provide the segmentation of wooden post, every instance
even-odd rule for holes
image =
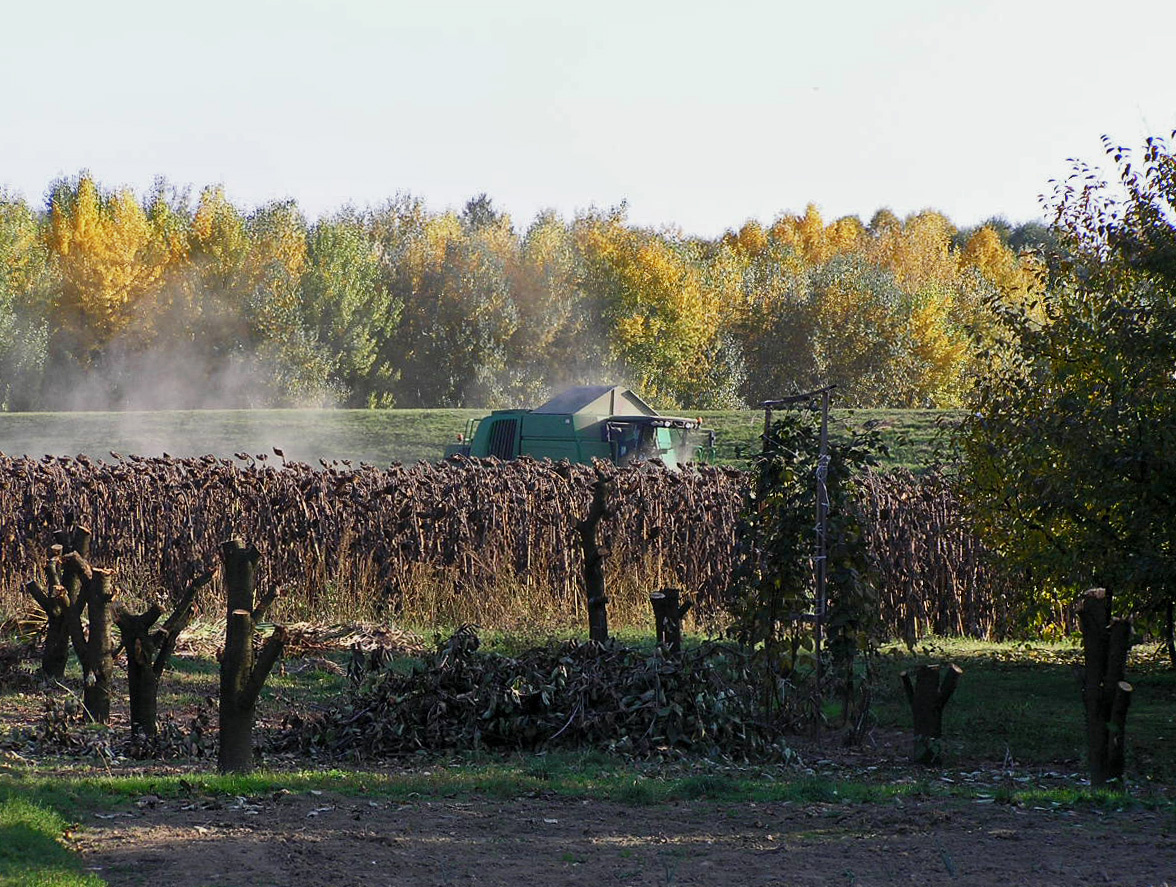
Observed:
[[[680,653],[682,632],[681,627],[682,619],[691,607],[691,603],[680,604],[680,590],[675,588],[666,588],[650,595],[650,602],[654,613],[656,637],[657,643],[664,646],[672,654]]]
[[[260,558],[258,550],[239,539],[230,539],[221,544],[228,609],[224,654],[221,661],[219,718],[220,738],[218,765],[220,772],[247,772],[252,769],[253,759],[252,735],[256,703],[263,684],[280,655],[286,639],[285,628],[277,626],[255,656],[253,645],[255,626],[276,596],[276,591],[263,596],[255,606],[254,593],[256,566]]]
[[[1105,589],[1097,588],[1086,591],[1079,615],[1080,626],[1083,638],[1084,667],[1082,677],[1082,693],[1085,710],[1089,765],[1092,785],[1099,786],[1122,778],[1124,770],[1125,742],[1125,723],[1133,689],[1125,680],[1126,665],[1132,637],[1131,620],[1111,617],[1111,600]]]
[[[944,708],[950,699],[963,672],[954,662],[938,665],[925,664],[917,667],[913,682],[910,672],[905,671],[900,674],[913,715],[914,737],[912,758],[914,762],[926,765],[938,765],[942,760],[942,717]]]

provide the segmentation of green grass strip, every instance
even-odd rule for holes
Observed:
[[[148,794],[166,798],[202,796],[258,797],[280,791],[297,793],[318,791],[402,802],[447,798],[510,800],[544,794],[644,806],[678,800],[722,802],[784,802],[833,805],[893,802],[897,800],[950,800],[1065,809],[1162,809],[1176,813],[1176,802],[1162,796],[1091,790],[1083,787],[972,786],[938,780],[934,775],[895,782],[804,774],[781,769],[757,771],[674,772],[632,765],[603,755],[575,753],[453,763],[423,762],[402,774],[338,769],[293,772],[261,771],[246,775],[189,774],[175,775],[45,777],[0,775],[0,792],[17,790],[40,805],[80,818],[88,812],[122,806]]]
[[[100,887],[104,882],[92,874],[82,873],[79,861],[61,841],[69,826],[60,814],[40,804],[19,796],[9,795],[0,799],[0,885],[7,887]]]

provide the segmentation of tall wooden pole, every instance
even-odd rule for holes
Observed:
[[[817,485],[815,572],[816,599],[814,613],[814,630],[817,698],[819,707],[821,702],[822,663],[821,658],[827,596],[827,525],[829,502],[827,484],[827,476],[829,464],[828,445],[828,417],[830,398],[830,388],[825,388],[820,392],[822,396],[822,410],[818,465],[816,475]]]

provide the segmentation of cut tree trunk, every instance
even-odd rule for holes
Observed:
[[[115,619],[127,657],[128,688],[132,734],[140,734],[153,739],[157,734],[157,713],[158,677],[153,668],[153,654],[150,630],[163,613],[158,605],[153,605],[141,614],[133,614],[121,607],[115,609]]]
[[[1165,610],[1165,644],[1171,668],[1176,668],[1176,602],[1170,601],[1167,602]]]
[[[69,623],[70,618],[77,618],[78,614],[69,597],[66,588],[60,584],[59,563],[52,554],[46,571],[46,587],[42,588],[36,581],[29,581],[25,587],[26,593],[30,595],[46,615],[46,635],[42,652],[41,669],[43,675],[47,680],[59,682],[63,680],[68,662],[72,632]]]
[[[238,539],[224,541],[221,547],[228,608],[225,645],[220,672],[220,703],[219,708],[220,742],[217,765],[220,772],[248,772],[253,766],[252,734],[257,700],[263,684],[280,655],[286,638],[285,628],[278,626],[255,655],[253,645],[255,626],[276,596],[276,591],[265,595],[255,606],[254,595],[256,567],[261,555],[256,548]]]
[[[88,612],[88,634],[85,641],[85,654],[81,658],[83,673],[83,704],[90,719],[97,723],[106,724],[110,720],[111,691],[114,669],[113,646],[111,634],[110,604],[114,596],[111,571],[93,568],[83,591]]]
[[[611,483],[598,468],[596,481],[592,485],[593,497],[589,512],[585,520],[577,524],[576,529],[580,537],[583,556],[583,575],[586,593],[590,640],[604,644],[608,639],[607,599],[605,584],[604,561],[610,553],[598,543],[599,525],[607,513],[607,500]]]
[[[1125,680],[1127,658],[1131,644],[1132,628],[1130,619],[1113,618],[1111,614],[1111,600],[1105,589],[1098,588],[1086,591],[1079,618],[1083,639],[1084,664],[1082,678],[1082,694],[1086,717],[1089,765],[1092,785],[1099,786],[1122,778],[1124,770],[1125,740],[1125,724],[1133,689]]]
[[[163,612],[158,605],[153,605],[141,614],[134,614],[120,606],[115,608],[115,619],[127,657],[131,728],[133,734],[140,734],[152,739],[157,736],[157,703],[159,680],[169,661],[179,635],[190,623],[195,611],[194,605],[197,592],[212,579],[213,573],[206,573],[190,583],[173,612],[159,629],[151,631]]]
[[[923,664],[916,669],[913,682],[910,672],[904,671],[901,676],[907,698],[912,710],[914,730],[912,761],[925,765],[938,765],[942,760],[942,720],[943,712],[954,691],[963,672],[955,663],[945,663],[938,665]]]
[[[682,619],[691,607],[691,603],[680,604],[681,590],[674,588],[665,588],[649,596],[655,619],[656,642],[664,646],[672,655],[681,651],[682,629]]]

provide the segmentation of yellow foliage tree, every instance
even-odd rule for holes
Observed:
[[[290,341],[290,336],[300,323],[299,298],[299,283],[307,260],[307,230],[305,220],[293,202],[276,202],[263,207],[250,217],[247,224],[249,247],[243,268],[253,305],[252,320],[255,335],[258,339],[278,343]]]
[[[991,225],[985,225],[971,234],[959,256],[960,269],[974,269],[984,278],[993,284],[1007,304],[1024,305],[1028,299],[1039,287],[1041,269],[1031,256],[1019,257],[1002,241],[998,232]]]
[[[902,337],[905,370],[902,374],[905,383],[897,390],[893,405],[911,408],[927,407],[952,408],[960,406],[967,387],[966,371],[970,357],[969,340],[966,330],[956,321],[953,295],[949,289],[930,287],[917,295],[908,305]]]
[[[951,243],[956,230],[947,218],[938,212],[926,211],[908,217],[901,225],[888,224],[880,225],[874,240],[867,251],[868,258],[874,263],[890,271],[901,287],[909,293],[916,293],[929,285],[948,283],[954,279],[958,269]]]
[[[181,224],[157,196],[146,211],[130,191],[103,192],[89,174],[83,173],[75,182],[60,182],[51,194],[47,243],[61,272],[62,286],[51,316],[55,336],[67,339],[68,349],[83,366],[112,339],[136,327],[140,336],[149,336],[155,299],[170,268],[184,259],[187,247]]]
[[[251,247],[245,221],[235,207],[228,201],[222,187],[206,187],[202,192],[192,222],[193,257],[198,257],[202,265],[201,276],[205,282],[222,291],[230,289],[243,266]]]
[[[629,371],[644,394],[669,407],[691,399],[693,392],[707,385],[702,375],[710,370],[703,357],[713,347],[720,324],[721,303],[706,285],[698,264],[690,260],[682,246],[651,232],[628,227],[618,215],[583,220],[577,229],[580,249],[589,268],[590,285],[598,289],[610,327],[609,339],[612,353]]]

